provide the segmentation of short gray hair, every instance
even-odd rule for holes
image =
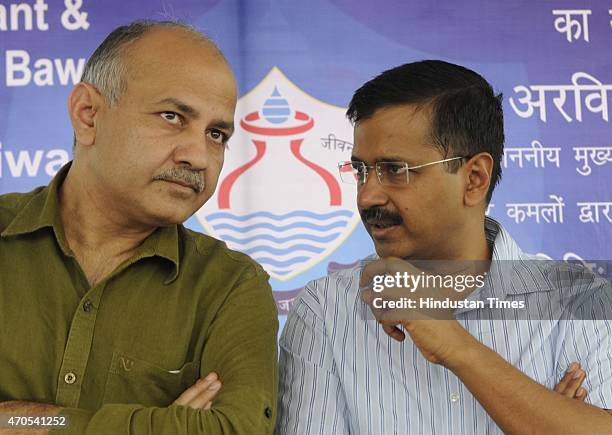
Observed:
[[[221,58],[225,59],[219,49],[213,41],[191,25],[176,21],[139,20],[117,28],[110,33],[94,52],[85,65],[80,82],[85,82],[95,86],[98,90],[107,100],[108,104],[112,106],[116,104],[120,97],[127,90],[127,68],[122,56],[126,48],[141,38],[148,32],[157,28],[173,28],[185,30],[197,38],[208,44]]]

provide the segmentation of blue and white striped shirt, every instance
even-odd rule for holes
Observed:
[[[460,380],[446,368],[428,362],[408,337],[402,343],[391,339],[375,321],[366,321],[362,313],[364,306],[359,297],[360,266],[310,282],[298,297],[288,318],[280,340],[280,377],[277,434],[479,434],[502,433],[499,428]],[[593,316],[593,320],[560,320],[545,314],[539,320],[519,320],[510,316],[502,320],[485,320],[482,311],[464,309],[455,311],[457,320],[474,336],[528,376],[552,389],[572,361],[579,361],[588,375],[583,385],[589,392],[586,401],[604,409],[612,409],[612,321],[603,314]],[[486,218],[487,239],[493,246],[493,260],[513,260],[513,273],[497,276],[490,272],[493,285],[484,287],[469,295],[468,299],[481,300],[494,294],[504,298],[530,299],[545,310],[573,294],[587,295],[573,300],[594,299],[588,305],[609,311],[612,304],[609,282],[604,280],[578,280],[569,285],[555,273],[537,274],[520,266],[536,258],[522,252],[506,231],[496,221]]]

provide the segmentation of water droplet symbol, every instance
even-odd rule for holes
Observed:
[[[267,121],[274,124],[280,124],[286,122],[289,118],[291,111],[287,100],[283,99],[276,86],[271,95],[264,103],[262,110],[262,114]]]

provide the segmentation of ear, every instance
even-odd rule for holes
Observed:
[[[74,131],[76,142],[84,146],[90,146],[94,144],[96,135],[95,122],[96,115],[102,104],[104,104],[104,99],[95,87],[87,83],[78,83],[70,93],[68,101],[68,109]]]
[[[466,206],[473,207],[486,202],[486,196],[490,186],[493,166],[493,159],[491,155],[485,152],[474,155],[464,166],[464,171],[466,171],[466,185],[464,195],[464,203]]]

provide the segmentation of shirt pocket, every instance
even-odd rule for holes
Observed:
[[[175,370],[168,370],[146,361],[132,357],[120,352],[114,351],[104,391],[103,403],[121,403],[138,404],[146,406],[159,406],[164,407],[169,405],[176,400],[181,393],[194,384],[199,376],[199,362],[188,362],[180,368]]]

